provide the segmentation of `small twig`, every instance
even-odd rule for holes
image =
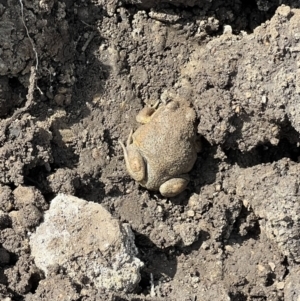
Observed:
[[[33,98],[34,86],[36,78],[36,68],[32,66],[31,69],[31,73],[29,79],[29,83],[28,92],[26,96],[27,101],[26,102],[25,107],[22,108],[23,110],[28,108],[31,104],[33,102]]]
[[[95,32],[92,32],[89,36],[87,40],[82,48],[82,52],[85,52],[86,49],[94,37],[95,36]]]
[[[29,39],[32,46],[33,50],[35,54],[36,62],[36,67],[35,65],[36,70],[38,70],[38,66],[39,62],[38,58],[38,54],[36,50],[35,45],[31,37],[30,37],[28,28],[25,22],[24,15],[24,8],[22,0],[19,0],[21,8],[21,10],[22,22],[25,28],[27,35],[27,36]]]
[[[29,31],[24,18],[24,8],[22,0],[19,0],[19,1],[21,8],[21,16],[22,22],[25,28],[27,36],[31,44],[33,51],[35,55],[36,64],[35,65],[35,70],[34,74],[35,76],[38,69],[39,63],[38,54],[36,49],[35,44],[33,40],[30,36]],[[34,84],[33,85],[35,84],[37,89],[38,89],[42,96],[43,94],[43,93],[36,83],[36,77],[34,77],[33,80]],[[32,75],[34,73],[31,73],[31,77]],[[32,94],[34,90],[33,88],[32,92]],[[28,94],[27,95],[28,97]]]
[[[35,54],[35,58],[36,62],[35,67],[31,65],[30,71],[29,84],[28,88],[28,92],[26,96],[26,102],[24,107],[22,108],[16,109],[12,116],[8,118],[5,120],[0,132],[0,146],[5,140],[5,132],[8,126],[14,121],[24,112],[32,105],[34,99],[33,98],[33,94],[35,87],[39,90],[42,95],[43,95],[43,93],[36,83],[36,74],[39,65],[38,54],[35,47],[34,41],[30,37],[28,28],[26,25],[24,17],[24,8],[22,0],[19,0],[19,1],[21,8],[21,18],[26,31],[28,37],[32,46],[32,48]]]
[[[151,284],[150,295],[151,297],[155,297],[156,295],[155,291],[154,284],[153,274],[151,272],[150,275],[150,286]]]
[[[95,29],[95,26],[89,24],[81,20],[80,20],[83,24],[94,29]]]
[[[4,124],[2,127],[2,134],[0,131],[0,137],[5,134],[6,129],[8,125],[14,121],[25,111],[29,108],[33,100],[33,94],[35,78],[35,67],[32,66],[30,69],[31,73],[30,71],[29,83],[28,92],[26,96],[27,101],[26,102],[24,107],[16,110],[11,117],[6,119]]]

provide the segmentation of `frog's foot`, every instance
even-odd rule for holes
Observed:
[[[185,190],[189,182],[189,178],[188,175],[182,175],[182,176],[177,178],[173,178],[167,181],[160,186],[159,190],[162,195],[166,197],[173,197]]]
[[[136,117],[136,121],[143,124],[147,123],[152,119],[153,115],[155,112],[159,104],[159,101],[157,101],[154,105],[148,106],[147,106],[140,111]]]
[[[145,178],[146,176],[146,172],[145,163],[142,156],[141,155],[134,145],[131,144],[132,140],[132,129],[127,140],[127,144],[126,148],[125,146],[120,140],[119,143],[123,150],[126,167],[129,174],[132,178],[138,182],[142,182]]]

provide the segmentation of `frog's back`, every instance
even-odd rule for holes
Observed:
[[[148,176],[147,189],[156,189],[164,182],[169,179],[190,171],[194,164],[197,156],[195,148],[195,114],[194,110],[184,103],[174,104],[168,105],[159,109],[150,122],[139,127],[133,137],[136,144],[147,163],[147,172]]]

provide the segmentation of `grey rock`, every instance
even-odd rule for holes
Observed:
[[[71,279],[83,285],[87,285],[92,284],[99,289],[119,291],[131,291],[136,286],[140,279],[139,269],[144,265],[136,256],[137,250],[134,244],[134,236],[129,226],[120,224],[117,220],[112,217],[109,212],[100,205],[95,203],[90,203],[76,197],[60,194],[52,200],[49,211],[46,212],[43,223],[37,228],[36,233],[31,236],[30,243],[34,259],[37,266],[44,271],[47,277],[50,267],[56,265],[63,268]]]

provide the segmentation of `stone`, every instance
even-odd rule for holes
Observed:
[[[110,213],[100,204],[90,202],[68,195],[60,194],[52,200],[50,208],[46,213],[44,217],[44,222],[36,229],[36,233],[31,236],[30,241],[32,252],[36,265],[44,272],[47,278],[53,264],[65,270],[67,275],[74,281],[84,286],[92,285],[99,289],[128,292],[133,290],[140,280],[140,275],[139,271],[143,264],[136,256],[138,251],[134,243],[134,235],[129,226],[125,224],[120,224],[118,220],[112,217]]]

